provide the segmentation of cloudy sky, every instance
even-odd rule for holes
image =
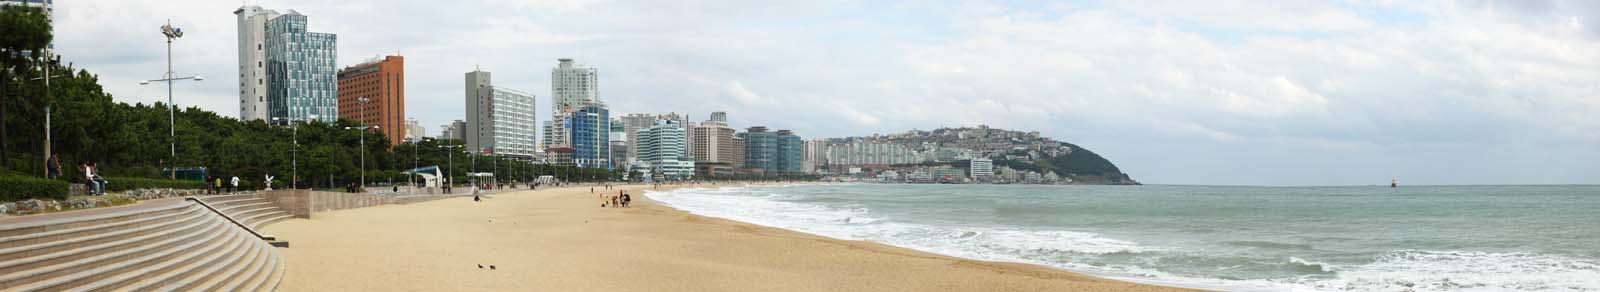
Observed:
[[[103,85],[121,101],[146,103],[165,98],[165,88],[136,84],[164,73],[165,48],[157,27],[169,19],[187,32],[174,46],[176,72],[206,76],[207,81],[177,85],[176,102],[237,116],[236,20],[231,11],[246,3],[307,14],[310,30],[338,34],[340,66],[387,53],[406,56],[408,110],[436,135],[440,124],[463,117],[462,74],[477,67],[493,72],[495,84],[537,94],[542,107],[548,107],[549,73],[558,58],[571,57],[600,70],[602,98],[617,113],[688,113],[699,121],[715,110],[726,110],[736,127],[760,125],[795,130],[805,137],[833,137],[984,124],[1003,128],[1033,130],[1095,150],[1146,183],[1191,184],[1310,185],[1384,184],[1393,176],[1408,184],[1600,183],[1600,3],[1595,1],[1066,1],[709,1],[499,0],[463,1],[362,0],[225,1],[61,0],[57,7],[57,50],[67,60],[101,75]]]

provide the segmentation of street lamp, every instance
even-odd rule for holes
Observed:
[[[45,117],[44,140],[44,158],[46,162],[44,172],[45,177],[49,179],[49,161],[51,153],[51,120],[49,100],[48,96],[50,91],[49,82],[50,78],[61,77],[63,75],[50,75],[49,70],[53,65],[51,61],[46,61],[43,68],[44,76],[29,79],[30,81],[42,79],[44,81],[46,98],[44,108]]]
[[[364,145],[364,134],[367,129],[379,129],[379,126],[376,125],[368,127],[366,126],[360,127],[344,127],[348,130],[355,129],[360,129],[360,151],[359,151],[361,159],[360,188],[364,189],[365,185],[364,181],[365,171],[365,155],[366,149]]]
[[[275,122],[283,122],[288,124],[292,130],[292,136],[293,148],[291,149],[292,157],[292,168],[291,189],[296,189],[298,185],[297,181],[298,177],[297,172],[297,155],[299,150],[298,148],[297,135],[298,125],[288,118],[284,117],[274,117],[270,119]],[[308,121],[312,121],[317,119],[318,115],[308,115]]]
[[[452,148],[460,148],[464,145],[445,145],[440,147],[443,149],[446,149],[447,157],[447,164],[446,177],[448,178],[446,181],[446,186],[453,186],[454,181],[453,176],[453,154],[454,150],[449,150]]]
[[[152,82],[167,82],[168,88],[169,122],[171,126],[169,129],[169,137],[170,141],[169,148],[171,159],[174,163],[171,174],[173,179],[175,179],[176,170],[175,139],[175,105],[173,102],[173,90],[172,81],[190,79],[197,81],[205,80],[200,76],[178,77],[172,70],[172,60],[171,53],[173,40],[183,36],[181,29],[171,25],[169,19],[168,23],[161,27],[162,33],[166,38],[167,44],[167,70],[162,79],[145,80],[139,83],[146,86]]]

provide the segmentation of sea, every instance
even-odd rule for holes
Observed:
[[[1232,291],[1600,291],[1600,186],[1399,186],[1275,187],[1154,185],[1134,186],[846,184],[692,188],[646,193],[647,198],[687,212],[848,240],[863,240],[969,259],[1029,263],[1122,280],[1163,285]]]

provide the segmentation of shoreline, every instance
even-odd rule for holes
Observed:
[[[686,215],[729,221],[735,224],[745,224],[814,236],[832,240],[879,245],[887,248],[904,249],[912,252],[928,254],[934,256],[951,258],[960,260],[1023,265],[1062,272],[1111,281],[1117,281],[1179,289],[1190,291],[1226,291],[1200,286],[1188,286],[1184,283],[1176,282],[1163,282],[1159,280],[1125,278],[1117,275],[1099,274],[1056,267],[1036,263],[968,258],[929,251],[920,250],[913,247],[898,246],[876,241],[837,238],[821,234],[772,226],[726,218],[697,214],[690,211],[677,208],[666,203],[642,194],[638,196],[653,206],[663,208],[682,213]],[[786,183],[752,183],[733,185],[717,185],[711,186],[697,185],[671,188],[657,191],[670,191],[684,189],[710,189],[733,186],[774,186],[797,185],[822,185],[838,183],[804,182],[788,182]]]
[[[268,231],[296,244],[282,251],[289,263],[283,291],[345,290],[350,291],[523,291],[534,290],[581,291],[1167,291],[1204,291],[1114,279],[1034,264],[972,260],[866,241],[836,239],[808,233],[695,214],[644,197],[649,185],[617,186],[636,197],[634,208],[600,208],[597,197],[584,186],[503,193],[488,196],[481,204],[465,198],[318,213],[315,218],[285,221],[268,227]],[[664,185],[660,191],[736,185]],[[496,265],[496,270],[479,269],[477,264]]]

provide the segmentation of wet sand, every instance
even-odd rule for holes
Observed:
[[[1033,265],[967,260],[868,242],[839,240],[791,231],[693,215],[643,200],[644,186],[626,187],[635,199],[632,208],[601,208],[599,198],[582,187],[496,194],[474,203],[471,197],[319,213],[312,219],[287,220],[267,227],[266,232],[291,242],[291,247],[278,249],[288,260],[288,272],[279,291],[1195,291],[1104,279]]]

